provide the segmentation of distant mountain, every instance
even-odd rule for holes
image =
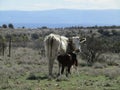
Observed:
[[[0,25],[9,23],[12,23],[20,27],[23,26],[21,25],[28,26],[28,28],[30,24],[36,27],[38,27],[42,25],[45,26],[55,27],[59,27],[60,25],[67,26],[72,26],[76,25],[85,26],[102,25],[120,25],[120,10],[80,10],[64,9],[55,9],[57,10],[53,10],[37,11],[0,11]]]

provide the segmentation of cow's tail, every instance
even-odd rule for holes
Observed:
[[[48,57],[51,58],[52,58],[52,55],[53,51],[52,53],[53,43],[53,37],[51,37],[50,39],[49,37],[48,44],[48,49],[49,53]]]
[[[53,41],[54,41],[52,36],[51,41],[51,56],[50,54],[51,58],[53,53],[52,51],[53,45]]]
[[[53,44],[54,38],[55,37],[51,36],[48,41],[48,52],[49,50],[48,54],[49,64],[49,68],[48,66],[49,70],[49,75],[52,75],[53,63],[54,62],[53,57],[53,49],[52,51],[53,47]]]

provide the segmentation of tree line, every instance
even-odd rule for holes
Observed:
[[[7,24],[9,25],[5,24],[2,24],[4,25],[0,26],[2,28],[9,28],[14,29],[14,25],[11,23]]]

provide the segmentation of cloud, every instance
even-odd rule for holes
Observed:
[[[40,9],[40,10],[44,9],[48,9],[48,8],[52,9],[53,8],[51,4],[47,3],[35,3],[37,4],[33,4],[32,3],[31,8],[36,9]]]
[[[120,9],[120,0],[57,0],[59,1],[55,0],[23,0],[25,1],[21,0],[20,1],[18,0],[1,0],[0,3],[0,10],[30,10],[28,11],[33,10],[41,10],[56,9]]]
[[[45,10],[54,9],[61,8],[63,6],[56,4],[55,5],[51,3],[35,3],[37,4],[30,5],[33,10]]]
[[[77,6],[74,7],[78,6],[79,9],[120,9],[120,4],[119,6],[120,1],[118,0],[63,0],[69,3],[72,3]]]
[[[62,3],[56,3],[58,2],[54,3],[50,2],[38,3],[31,5],[32,10],[33,9],[35,9],[38,10],[36,9],[40,10],[55,9],[61,8],[70,9],[120,9],[120,4],[119,6],[120,1],[118,0],[62,0]]]

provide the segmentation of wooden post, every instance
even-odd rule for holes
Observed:
[[[11,37],[10,35],[9,42],[9,55],[7,56],[11,57]]]
[[[3,40],[2,47],[2,53],[4,57],[4,53],[5,45]]]

